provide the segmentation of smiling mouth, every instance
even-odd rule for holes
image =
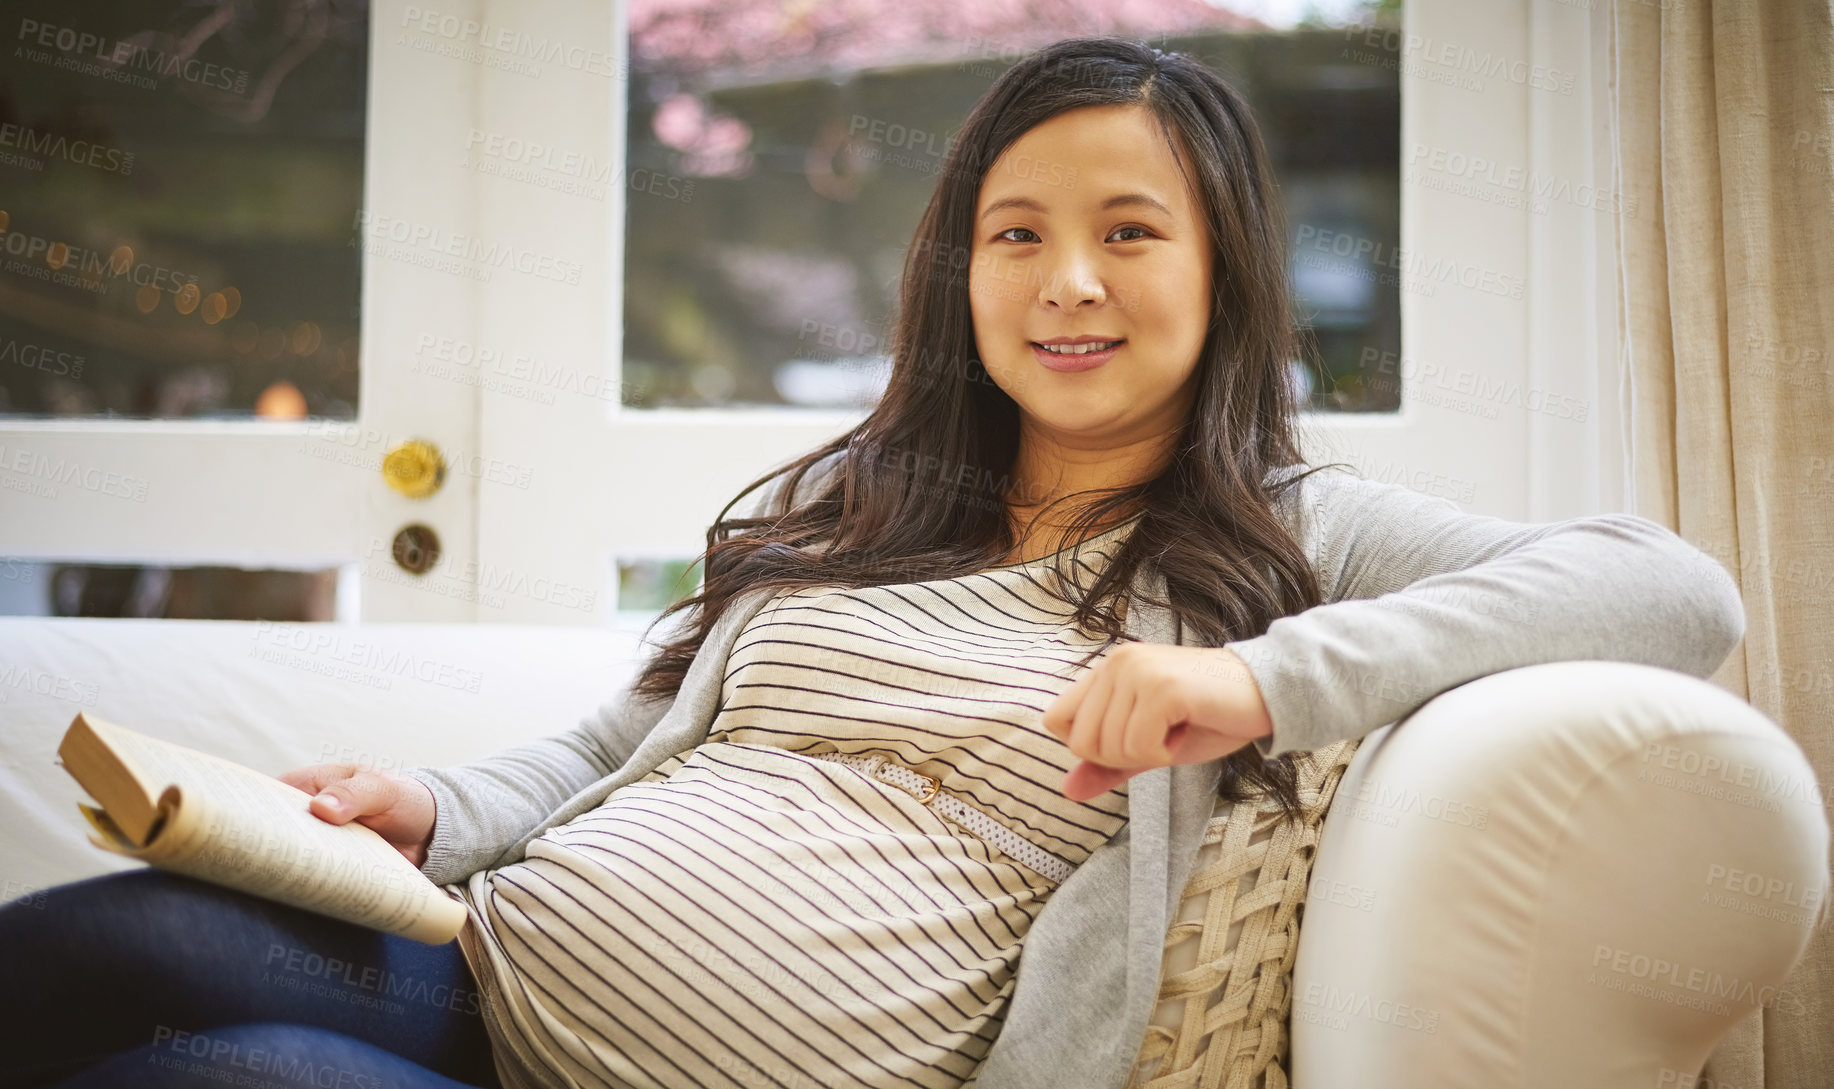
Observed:
[[[1121,339],[1105,341],[1095,341],[1079,344],[1058,344],[1050,345],[1032,342],[1035,347],[1057,355],[1074,356],[1104,351],[1124,343]]]

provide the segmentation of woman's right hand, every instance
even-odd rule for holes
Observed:
[[[275,778],[311,795],[308,811],[331,824],[342,825],[354,819],[378,833],[418,869],[425,863],[436,820],[436,803],[431,790],[415,778],[391,771],[361,770],[353,763],[322,763],[288,771]]]

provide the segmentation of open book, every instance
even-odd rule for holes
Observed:
[[[95,831],[88,838],[103,849],[223,886],[430,944],[444,944],[457,936],[467,916],[463,904],[436,886],[380,835],[355,820],[343,825],[329,824],[308,811],[309,794],[249,767],[78,713],[58,748],[61,763],[100,807],[78,804]]]

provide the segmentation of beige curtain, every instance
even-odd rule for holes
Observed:
[[[1824,804],[1834,793],[1834,25],[1829,0],[1616,0],[1610,16],[1610,133],[1615,181],[1630,213],[1617,216],[1618,316],[1632,510],[1663,523],[1721,560],[1741,584],[1749,624],[1745,640],[1714,680],[1783,725],[1805,750],[1820,779]],[[1805,960],[1785,985],[1805,999],[1748,1017],[1717,1048],[1701,1083],[1749,1089],[1825,1089],[1834,1084],[1834,927],[1815,933]]]

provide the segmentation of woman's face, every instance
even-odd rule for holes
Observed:
[[[1196,364],[1209,321],[1212,256],[1203,217],[1155,120],[1144,106],[1092,106],[1067,111],[1035,126],[1004,151],[982,181],[973,226],[969,289],[976,347],[989,376],[1018,404],[1028,437],[1077,448],[1104,449],[1174,433],[1186,417],[1196,384]],[[1117,343],[1086,355],[1054,354],[1045,346],[1066,341]]]

